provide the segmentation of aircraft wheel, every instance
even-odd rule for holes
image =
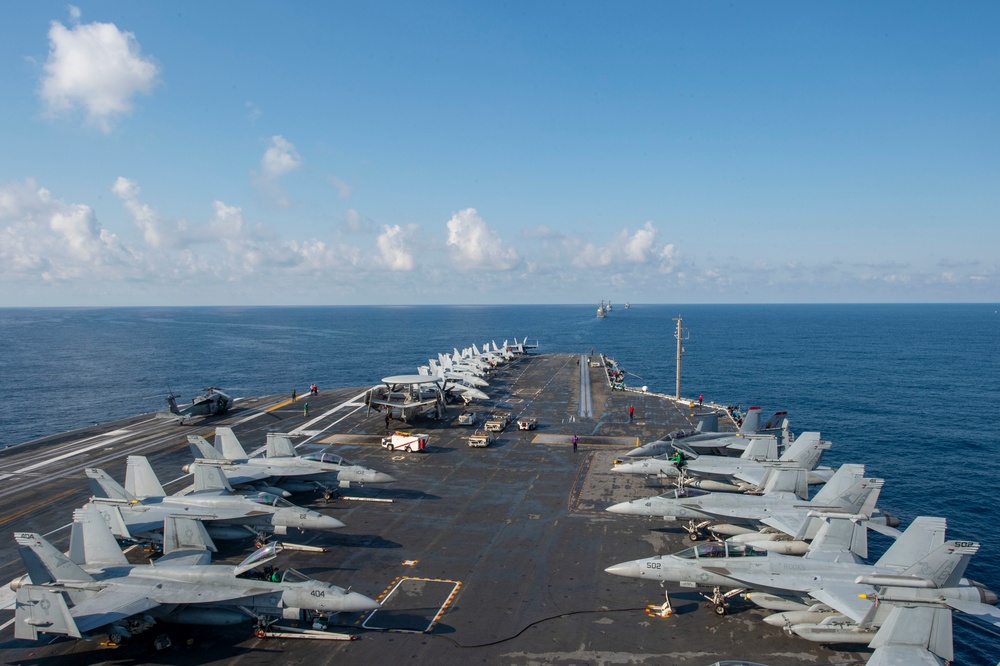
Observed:
[[[720,616],[724,616],[727,614],[727,610],[725,606],[720,604],[714,606],[714,611],[716,615]]]
[[[693,542],[698,541],[699,537],[700,536],[696,533],[690,533],[688,539]]]

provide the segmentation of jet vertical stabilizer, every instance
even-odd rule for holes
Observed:
[[[849,551],[859,558],[866,558],[868,553],[867,528],[862,516],[843,514],[826,514],[821,516],[823,522],[804,557],[810,559],[831,560],[831,555],[835,556]]]
[[[933,583],[935,588],[952,587],[957,587],[972,557],[978,550],[979,544],[974,542],[949,541],[935,549],[921,560],[902,572],[900,576],[924,579]]]
[[[831,478],[814,496],[811,503],[816,506],[831,505],[839,496],[856,483],[864,476],[864,465],[858,464],[845,464],[840,466]]]
[[[91,502],[83,508],[92,507],[98,511],[116,538],[130,541],[134,538],[127,526],[125,519],[118,505],[101,502]],[[83,549],[82,532],[82,525],[75,522],[71,524],[71,540],[68,555],[73,562],[81,565],[86,563],[86,556]]]
[[[221,452],[223,458],[230,460],[240,460],[248,458],[248,455],[231,428],[227,427],[220,427],[216,429],[215,440],[215,447],[217,451]]]
[[[161,497],[166,494],[146,457],[142,456],[128,456],[126,469],[125,486],[125,491],[135,498],[142,499],[149,497]]]
[[[209,465],[196,463],[191,465],[192,473],[194,477],[194,491],[225,491],[231,493],[233,492],[233,488],[219,466],[208,464]]]
[[[916,517],[902,534],[888,549],[876,563],[876,567],[896,568],[903,569],[911,566],[945,543],[946,518],[923,516]]]
[[[761,419],[761,408],[758,406],[751,406],[747,412],[741,425],[738,431],[739,434],[746,435],[755,433],[760,429]]]
[[[699,414],[699,416],[696,428],[699,432],[705,433],[712,432],[718,432],[718,412],[715,412]]]
[[[758,428],[759,431],[774,430],[781,430],[787,419],[787,411],[782,410],[774,413],[763,425]]]
[[[189,435],[188,438],[189,447],[193,455],[196,459],[217,460],[224,460],[223,456],[210,444],[202,437],[198,435]]]
[[[106,473],[103,469],[93,468],[88,468],[84,470],[88,478],[88,482],[95,497],[107,498],[117,500],[126,500],[131,501],[136,498],[127,493],[125,489]]]
[[[778,458],[778,449],[776,437],[769,436],[753,436],[748,438],[747,445],[740,457],[746,460],[774,460]],[[681,439],[679,443],[684,442]]]
[[[784,492],[793,493],[798,497],[808,497],[808,473],[802,469],[784,469],[774,468],[767,471],[763,485],[763,491],[765,495]]]
[[[77,556],[82,554],[84,565],[125,565],[129,564],[120,547],[100,511],[92,506],[74,510],[70,552]]]
[[[829,444],[821,441],[819,432],[802,432],[791,446],[787,447],[784,453],[779,459],[784,462],[796,462],[802,469],[811,470],[816,468],[825,450],[829,448]]]
[[[951,610],[944,608],[896,606],[868,645],[876,649],[868,661],[868,666],[895,666],[903,663],[909,666],[936,666],[943,664],[933,654],[949,663],[954,659]]]
[[[815,498],[809,503],[818,510],[831,509],[835,511],[850,514],[861,514],[864,507],[869,506],[874,507],[885,481],[878,478],[863,478],[842,493],[826,507],[818,504]],[[799,527],[795,539],[810,540],[814,538],[822,525],[822,519],[814,515],[805,519]]]
[[[287,434],[279,433],[267,433],[265,458],[293,457],[297,455],[293,444],[290,438]]]
[[[169,516],[164,521],[163,551],[165,556],[177,551],[206,551],[217,552],[217,548],[208,534],[204,524],[198,520],[177,516]]]
[[[93,582],[93,577],[68,558],[37,533],[15,533],[15,539],[19,547],[19,552],[31,581],[36,585],[58,582]]]

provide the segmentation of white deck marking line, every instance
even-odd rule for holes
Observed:
[[[1,478],[7,478],[16,474],[23,474],[59,461],[79,455],[120,441],[134,434],[128,431],[114,431],[125,433],[115,437],[100,441],[87,447],[73,451],[48,459],[39,462],[17,470],[13,473]]]
[[[592,397],[590,387],[590,373],[589,364],[586,360],[588,357],[581,355],[580,360],[580,402],[579,417],[593,417],[593,408]]]
[[[296,445],[296,448],[314,439],[336,425],[366,406],[364,403],[357,402],[367,394],[368,388],[364,392],[352,397],[328,410],[322,414],[293,430],[289,434],[293,435],[302,434],[304,430],[309,429],[319,422],[345,407],[353,404],[357,406],[345,414],[339,419],[329,424],[307,439]]]

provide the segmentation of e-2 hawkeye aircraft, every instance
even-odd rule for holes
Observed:
[[[159,543],[166,518],[172,515],[194,518],[202,521],[213,539],[245,539],[252,535],[261,538],[263,532],[286,535],[289,528],[324,530],[332,530],[345,527],[341,521],[310,509],[299,507],[276,495],[260,491],[247,494],[235,494],[218,465],[193,465],[194,491],[186,494],[167,495],[146,458],[142,456],[129,456],[127,460],[125,486],[121,486],[103,470],[91,467],[85,470],[95,493],[87,505],[98,510],[110,527],[115,537],[122,540]]]
[[[329,453],[312,453],[301,456],[297,455],[288,434],[267,433],[265,457],[249,457],[230,427],[221,427],[216,429],[216,447],[211,446],[203,437],[192,435],[187,438],[197,464],[216,465],[232,486],[263,486],[263,490],[281,495],[320,489],[327,500],[332,496],[334,487],[346,488],[353,484],[380,484],[396,482],[390,475],[350,463],[341,456]],[[189,474],[193,469],[191,464],[182,469]]]
[[[17,533],[15,537],[28,574],[10,584],[16,593],[15,637],[36,641],[44,633],[83,638],[96,631],[106,630],[114,643],[158,622],[206,625],[231,625],[254,619],[263,627],[280,618],[291,619],[345,612],[361,612],[380,608],[379,604],[365,595],[308,577],[290,568],[276,581],[244,578],[253,568],[273,558],[279,547],[274,543],[254,553],[238,566],[211,564],[204,525],[188,518],[169,517],[164,526],[164,555],[152,564],[129,564],[99,512],[89,509],[75,511],[69,553],[64,555],[37,533]]]

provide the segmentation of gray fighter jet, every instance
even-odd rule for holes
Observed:
[[[699,539],[702,530],[715,521],[726,519],[737,524],[714,525],[708,529],[718,534],[736,535],[747,534],[754,541],[764,541],[756,532],[762,526],[773,528],[793,537],[794,542],[778,541],[761,546],[791,554],[801,554],[805,547],[803,540],[813,539],[821,523],[808,515],[810,511],[834,511],[858,514],[869,500],[874,505],[884,481],[880,479],[864,478],[864,465],[843,465],[809,502],[799,498],[805,483],[806,471],[799,469],[772,469],[765,481],[763,495],[738,495],[708,492],[689,488],[678,489],[662,495],[619,503],[608,507],[608,512],[634,515],[661,516],[669,520],[688,519],[687,530],[692,541]],[[878,516],[872,510],[869,514],[891,525],[894,518],[886,515]]]
[[[991,624],[995,627],[1000,626],[1000,610],[993,606],[996,596],[984,603],[957,599],[936,586],[937,581],[922,572],[919,577],[908,579],[897,577],[887,580],[883,578],[871,604],[868,613],[859,625],[880,627],[868,645],[875,649],[868,662],[869,666],[945,666],[954,660],[952,631],[952,610],[958,610]],[[950,554],[952,558],[965,558],[967,550],[975,549],[976,544],[969,542],[965,546],[961,545]]]
[[[244,539],[265,532],[286,535],[289,528],[325,530],[344,528],[342,521],[309,509],[299,507],[280,497],[264,492],[236,495],[218,466],[194,465],[194,492],[182,495],[167,495],[146,458],[142,456],[128,456],[124,488],[101,469],[89,468],[85,470],[95,493],[88,504],[100,512],[118,540],[159,542],[166,516],[175,515],[194,518],[204,522],[209,533],[215,539]]]
[[[857,539],[866,527],[855,523],[852,516],[824,517],[817,539],[822,541],[833,534],[841,544],[833,549],[822,546],[812,549],[803,557],[794,557],[765,551],[749,545],[724,542],[708,542],[671,555],[663,555],[621,563],[610,567],[605,571],[618,575],[678,583],[684,587],[749,588],[789,602],[797,601],[805,609],[818,602],[858,623],[867,615],[870,605],[863,595],[875,595],[875,587],[884,577],[904,579],[933,576],[939,594],[959,601],[996,603],[996,595],[969,581],[960,582],[961,574],[974,549],[966,548],[960,565],[952,556],[954,550],[964,548],[958,541],[944,542],[944,519],[928,518],[916,520],[874,565],[863,564],[854,553],[844,551],[844,544]],[[726,610],[717,588],[714,598],[717,613],[725,614]],[[848,639],[847,632],[842,632],[837,643]],[[870,635],[862,640],[865,645],[872,639]]]
[[[263,485],[265,491],[280,494],[321,490],[328,500],[336,487],[347,488],[352,484],[382,484],[396,481],[390,475],[350,463],[339,455],[327,453],[315,453],[297,456],[288,434],[268,433],[264,457],[249,457],[230,427],[221,427],[216,429],[216,447],[211,446],[204,438],[195,435],[188,437],[189,445],[196,459],[194,463],[218,466],[232,486],[247,485],[252,486]],[[183,470],[190,473],[194,468],[188,464]]]
[[[751,406],[748,411],[737,433],[727,432],[717,432],[717,415],[714,421],[715,427],[711,426],[711,418],[701,420],[697,431],[683,430],[674,431],[662,439],[647,443],[627,453],[626,457],[651,457],[673,452],[673,444],[680,440],[700,454],[739,456],[746,447],[749,435],[771,433],[779,437],[782,443],[791,440],[788,434],[787,411],[776,412],[772,417],[763,421],[760,406]]]
[[[378,603],[364,595],[307,577],[293,569],[287,569],[277,582],[247,578],[253,568],[273,558],[274,544],[252,554],[241,566],[211,565],[204,525],[191,519],[171,517],[165,522],[164,555],[152,564],[129,564],[99,512],[91,508],[75,512],[69,553],[65,556],[38,533],[17,533],[15,537],[28,575],[11,584],[16,590],[15,636],[36,641],[41,633],[60,634],[80,638],[106,627],[114,642],[159,621],[203,625],[229,625],[254,619],[264,626],[277,618],[291,619],[342,612],[361,612],[380,608]]]
[[[748,444],[740,457],[709,455],[700,455],[683,442],[676,442],[675,447],[685,455],[684,475],[702,478],[710,482],[685,480],[684,485],[708,490],[740,492],[759,488],[768,470],[774,468],[802,468],[809,472],[808,483],[813,484],[825,483],[834,473],[829,467],[817,469],[824,452],[831,447],[830,442],[821,440],[819,432],[804,432],[779,457],[777,440],[772,436],[752,436],[745,439]],[[655,475],[659,477],[677,478],[681,476],[678,466],[664,455],[658,457],[622,463],[613,467],[612,472],[618,474],[632,474]]]

